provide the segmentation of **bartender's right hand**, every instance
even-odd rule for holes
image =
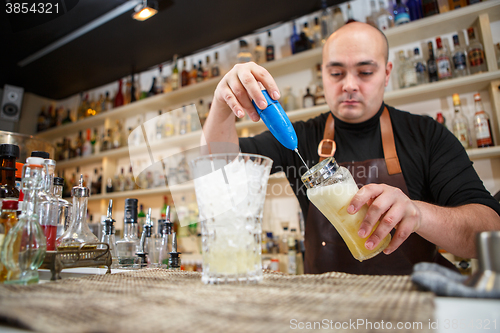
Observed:
[[[237,64],[221,79],[214,93],[214,104],[211,109],[223,108],[234,113],[239,118],[243,118],[246,112],[253,121],[257,122],[260,118],[251,101],[254,100],[257,106],[261,109],[265,109],[267,104],[258,82],[260,82],[267,90],[269,94],[273,99],[277,100],[281,97],[276,83],[273,78],[266,69],[252,62]]]

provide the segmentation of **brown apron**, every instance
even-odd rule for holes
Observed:
[[[437,262],[450,268],[455,268],[452,264],[439,254],[436,246],[415,233],[411,234],[405,242],[395,251],[388,256],[382,253],[371,259],[360,262],[353,257],[345,243],[337,231],[324,215],[310,202],[305,228],[305,273],[316,274],[333,271],[338,271],[356,274],[389,275],[402,275],[411,274],[413,265],[419,262]],[[375,159],[358,162],[349,162],[339,164],[349,169],[359,187],[371,183],[381,183],[400,188],[408,196],[407,187],[402,173],[397,155],[389,112],[385,107],[380,119],[384,159]],[[334,133],[334,119],[330,113],[325,129],[324,138],[320,144],[318,150],[321,160],[328,156],[333,156],[335,150]],[[325,150],[331,152],[325,154]]]

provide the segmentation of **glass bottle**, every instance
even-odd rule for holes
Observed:
[[[427,70],[426,65],[423,59],[420,55],[419,48],[415,48],[414,51],[413,66],[415,70],[417,78],[417,84],[419,85],[427,83]]]
[[[118,258],[116,246],[115,229],[114,224],[115,220],[112,217],[112,213],[113,201],[114,200],[110,199],[108,204],[107,215],[103,222],[103,233],[101,241],[103,243],[107,243],[109,246],[109,250],[111,254],[112,260],[112,267],[115,268],[118,266]]]
[[[389,28],[394,26],[394,20],[393,16],[385,7],[385,5],[384,0],[379,0],[379,9],[380,7],[378,14],[376,18],[376,22],[379,29],[382,31],[389,29]]]
[[[173,60],[173,66],[171,78],[171,84],[172,90],[177,90],[179,87],[179,72],[177,64],[177,54],[175,54]]]
[[[45,187],[44,183],[43,170],[45,167],[42,158],[34,157],[29,157],[23,168],[22,189],[24,196],[24,201],[22,212],[16,225],[12,227],[6,236],[2,246],[1,255],[1,261],[8,271],[5,283],[24,284],[38,283],[39,279],[38,270],[42,263],[46,252],[46,241],[42,230],[38,222],[38,197],[37,193]]]
[[[433,82],[438,81],[438,73],[437,64],[434,55],[432,42],[430,40],[428,43],[428,49],[429,57],[427,61],[427,65],[429,82]]]
[[[319,23],[319,18],[317,17],[314,18],[313,34],[314,46],[315,48],[323,46],[322,45],[322,40],[321,27]],[[268,34],[268,36],[270,32],[269,30]]]
[[[393,11],[394,13],[394,18],[395,26],[397,26],[411,22],[410,21],[409,10],[407,6],[400,0],[396,0],[396,5],[395,3]]]
[[[438,112],[436,116],[436,121],[445,127],[447,127],[446,124],[446,119],[441,112]]]
[[[214,64],[212,65],[211,72],[211,77],[218,77],[220,74],[219,61],[218,56],[218,52],[215,52],[214,59]]]
[[[110,98],[109,91],[106,91],[105,97],[106,95],[105,102],[105,109],[102,110],[104,111],[108,111],[112,109],[114,105],[112,99]]]
[[[2,201],[6,199],[11,200],[18,200],[20,195],[19,191],[16,187],[16,159],[18,159],[20,154],[20,150],[17,145],[9,144],[0,144],[0,207],[2,202]]]
[[[423,17],[426,17],[431,16],[437,14],[439,14],[439,8],[437,0],[422,0],[422,11]]]
[[[358,187],[348,169],[338,165],[333,157],[329,157],[315,165],[301,177],[302,182],[304,183],[307,189],[307,196],[312,203],[323,213],[337,230],[345,242],[355,259],[361,261],[369,259],[375,256],[384,250],[388,245],[391,239],[390,233],[373,249],[369,250],[365,247],[365,243],[370,235],[362,238],[357,234],[361,224],[364,219],[368,208],[366,204],[356,213],[352,215],[347,212],[347,208],[354,195],[359,191]],[[380,221],[375,224],[372,233],[377,227]]]
[[[290,38],[290,42],[292,54],[294,54],[298,51],[296,51],[296,45],[298,41],[299,43],[300,37],[297,33],[295,22],[296,21],[292,21],[292,34]]]
[[[484,52],[483,45],[476,39],[475,35],[475,31],[474,27],[470,27],[467,29],[469,40],[469,45],[467,55],[469,62],[469,66],[470,74],[474,74],[483,72],[487,71]]]
[[[206,65],[203,69],[203,80],[209,80],[207,79],[211,78],[211,73],[210,56],[208,55],[206,55]]]
[[[147,97],[150,97],[155,95],[156,93],[156,79],[158,78],[154,77],[153,78],[153,79],[151,87],[147,94]]]
[[[452,131],[455,136],[460,142],[465,149],[469,148],[469,128],[467,118],[463,114],[461,107],[460,98],[458,94],[453,94],[454,116],[452,123]]]
[[[185,104],[182,108],[182,112],[181,116],[179,120],[179,135],[183,135],[187,133],[188,132],[187,119],[186,107]]]
[[[405,88],[417,85],[417,77],[415,69],[411,62],[404,56],[404,51],[400,50],[399,53],[399,66],[398,70],[399,84],[400,88]]]
[[[183,69],[181,73],[181,86],[187,86],[189,83],[189,73],[187,69],[187,64],[185,59],[183,59]]]
[[[484,110],[480,95],[479,93],[474,94],[475,108],[475,114],[473,119],[476,138],[478,148],[481,148],[494,146],[492,133],[491,128],[490,120],[488,114]]]
[[[114,99],[114,108],[124,105],[124,96],[122,90],[122,80],[121,78],[118,82],[118,90],[116,95]]]
[[[75,158],[76,157],[81,157],[83,152],[83,146],[84,142],[83,135],[82,131],[79,131],[79,134],[76,140],[75,150],[76,154]]]
[[[67,228],[69,227],[71,221],[72,207],[72,203],[62,198],[62,196],[64,185],[64,178],[58,177],[54,177],[54,184],[53,188],[54,194],[58,201],[58,210],[56,223],[57,227],[56,237],[58,238],[62,236]]]
[[[322,0],[322,10],[320,16],[321,39],[322,46],[324,44],[333,31],[332,24],[332,14],[331,9],[327,7],[327,5],[326,0]]]
[[[266,60],[265,54],[266,52],[265,48],[261,45],[260,38],[257,37],[256,40],[256,45],[254,49],[254,57],[255,61],[257,64],[261,64],[265,62]]]
[[[244,63],[252,61],[252,55],[249,50],[248,43],[244,40],[240,40],[239,43],[239,52],[237,56],[237,63]]]
[[[71,112],[68,108],[66,116],[62,121],[62,124],[67,124],[72,122],[72,120],[70,116]]]
[[[155,253],[154,240],[152,237],[153,222],[151,216],[151,208],[149,208],[146,216],[143,231],[142,229],[137,255],[141,260],[140,267],[150,266],[154,261],[156,256]]]
[[[163,90],[164,86],[165,79],[164,79],[162,71],[163,66],[161,64],[157,67],[159,67],[159,73],[157,78],[155,82],[155,94],[160,94],[164,92]],[[176,66],[174,64],[174,71]],[[177,72],[177,77],[178,75],[178,70]],[[174,75],[172,72],[172,76]]]
[[[48,118],[45,112],[45,107],[42,107],[40,112],[38,116],[37,123],[37,132],[39,132],[43,131],[47,129],[46,123]]]
[[[288,236],[287,243],[288,250],[287,254],[288,258],[288,273],[293,275],[297,274],[297,264],[296,259],[297,251],[296,242],[294,234],[295,234],[296,230],[295,228],[292,228],[291,231]]]
[[[9,231],[18,221],[17,212],[18,208],[18,201],[12,200],[4,200],[1,205],[0,226],[0,251],[1,251],[4,240]],[[8,272],[7,268],[0,262],[0,283],[2,283],[6,280]]]
[[[453,74],[452,73],[452,68],[450,59],[447,53],[442,44],[442,41],[440,37],[436,37],[437,51],[437,59],[436,59],[438,75],[439,80],[443,80],[452,78]]]
[[[173,112],[170,111],[166,113],[165,118],[165,122],[164,126],[165,130],[164,129],[165,137],[169,137],[175,135],[175,123],[173,117]]]
[[[91,134],[91,130],[89,129],[87,129],[86,134],[86,138],[82,146],[82,156],[86,157],[91,155],[92,153]]]
[[[338,7],[334,7],[333,11],[332,28],[332,33],[334,32],[344,25],[345,25],[345,22],[343,14],[341,8],[337,6]]]
[[[88,198],[90,195],[90,190],[83,185],[83,176],[82,174],[78,185],[73,187],[71,192],[73,199],[73,208],[71,222],[68,228],[61,237],[57,238],[56,245],[58,250],[75,249],[80,248],[83,244],[83,248],[91,249],[97,247],[91,243],[98,243],[99,241],[97,237],[91,232],[87,223],[87,212]]]
[[[408,0],[406,4],[407,5],[409,10],[410,20],[413,21],[420,19],[423,17],[422,10],[422,4],[420,0]]]
[[[193,63],[191,71],[189,73],[189,84],[194,84],[196,83],[197,75],[197,69],[196,65],[193,59]]]
[[[170,220],[170,206],[166,206],[165,211],[162,210],[162,219],[164,220],[163,225],[162,235],[161,248],[159,254],[159,262],[161,267],[168,268],[168,262],[170,255],[171,250],[172,252],[172,246],[171,242],[173,229],[173,224]]]
[[[310,93],[310,89],[308,88],[306,88],[306,93],[303,97],[303,108],[309,108],[314,106],[315,105],[314,102],[315,100],[314,96]]]
[[[347,8],[347,14],[348,18],[346,22],[347,23],[355,22],[356,21],[353,16],[353,12],[351,7],[350,4],[351,3],[348,3]]]
[[[46,237],[46,247],[47,251],[54,251],[57,237],[57,227],[58,207],[59,201],[55,196],[53,187],[56,162],[51,159],[44,159],[44,165],[47,167],[42,170],[44,180],[43,187],[38,193],[38,209],[39,223]]]
[[[123,239],[116,241],[116,246],[118,258],[118,264],[120,268],[132,268],[138,251],[139,241],[138,235],[137,214],[137,207],[138,201],[137,199],[127,198],[125,201],[124,228]]]
[[[291,87],[285,87],[285,92],[283,96],[282,103],[284,110],[288,112],[297,109],[296,97],[294,96],[292,92]]]
[[[461,47],[460,44],[459,40],[458,35],[453,35],[454,49],[453,55],[453,59],[454,71],[455,77],[460,77],[468,75],[467,63],[466,58],[466,52],[465,48]]]

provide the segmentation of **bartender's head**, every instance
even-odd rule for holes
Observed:
[[[331,110],[335,116],[344,121],[352,123],[358,123],[367,120],[376,114],[383,102],[384,88],[387,86],[392,68],[392,63],[388,61],[388,43],[384,34],[379,30],[367,24],[358,22],[352,22],[340,28],[329,37],[323,49],[323,64],[322,68],[325,98]]]

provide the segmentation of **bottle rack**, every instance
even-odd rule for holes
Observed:
[[[472,26],[476,27],[478,37],[484,48],[488,72],[449,80],[430,83],[414,87],[385,92],[384,101],[393,106],[419,102],[457,93],[464,93],[481,90],[489,90],[493,113],[492,118],[493,130],[496,137],[497,146],[488,148],[471,149],[467,151],[471,159],[495,158],[500,156],[499,135],[498,131],[500,118],[500,71],[497,66],[490,23],[500,21],[500,1],[486,1],[442,14],[436,15],[390,29],[385,32],[391,49],[413,42],[431,39],[438,35],[449,34]],[[160,109],[170,105],[185,103],[190,100],[213,93],[220,79],[219,77],[172,91],[144,99],[100,114],[83,120],[51,129],[37,134],[40,139],[55,140],[65,135],[89,128],[103,125],[107,128],[114,120],[135,116]],[[313,69],[317,63],[321,62],[322,49],[318,48],[263,64],[266,69],[275,77],[306,69]],[[80,157],[69,160],[58,162],[57,167],[61,169],[87,164],[102,162],[103,168],[103,180],[113,176],[116,165],[116,160],[129,155],[129,147],[122,147],[117,149],[105,151],[88,157]],[[91,196],[90,200],[100,200],[124,197],[156,195],[169,193],[167,188],[158,188],[121,192],[105,193],[105,181],[103,181],[103,194]],[[184,134],[152,142],[151,146],[183,147],[200,141],[201,131]],[[292,121],[305,120],[329,110],[327,104],[310,108],[296,110],[288,113]],[[235,124],[238,130],[246,129],[255,133],[266,129],[262,122],[242,121]],[[285,181],[284,176],[272,177],[272,181]],[[139,148],[131,147],[131,152]],[[192,186],[185,189],[192,191]]]

